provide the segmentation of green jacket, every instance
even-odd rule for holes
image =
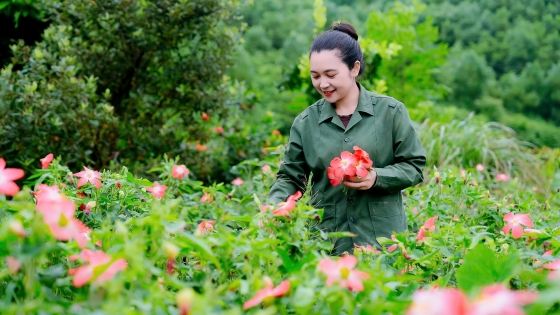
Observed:
[[[407,218],[403,207],[401,190],[419,183],[423,180],[423,171],[426,161],[425,152],[404,105],[393,98],[372,93],[359,85],[360,91],[359,103],[346,129],[335,111],[333,105],[322,99],[309,107],[296,117],[291,128],[289,140],[276,180],[269,193],[269,199],[276,205],[298,190],[305,192],[307,180],[312,172],[311,203],[314,207],[324,209],[323,219],[317,227],[328,232],[351,232],[358,236],[335,239],[333,254],[338,255],[346,251],[352,254],[354,245],[365,245],[369,244],[380,247],[376,237],[390,237],[393,232],[401,232],[407,229]],[[353,146],[358,146],[370,154],[378,178],[371,190],[363,191],[349,189],[346,195],[343,191],[344,184],[335,187],[330,184],[326,170],[333,158],[339,156],[342,151],[354,152]]]

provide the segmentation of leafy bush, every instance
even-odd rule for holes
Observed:
[[[222,74],[231,61],[229,56],[236,30],[222,24],[231,17],[236,4],[230,1],[201,1],[196,2],[92,1],[45,2],[53,24],[44,34],[43,41],[34,48],[19,45],[14,48],[14,64],[7,67],[0,83],[3,88],[0,92],[0,112],[3,141],[1,147],[5,157],[20,161],[25,167],[37,156],[57,151],[71,167],[78,160],[99,167],[123,162],[135,168],[148,166],[154,158],[163,154],[180,155],[193,169],[195,176],[206,181],[211,179],[226,180],[232,176],[227,173],[231,167],[244,159],[257,156],[266,145],[265,139],[275,127],[266,116],[262,124],[245,124],[242,114],[253,108],[254,98],[241,84],[229,80]],[[216,127],[224,128],[225,132],[217,134]],[[203,113],[208,120],[201,119]]]

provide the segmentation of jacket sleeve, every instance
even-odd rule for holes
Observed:
[[[302,137],[302,120],[301,116],[297,116],[292,125],[290,132],[289,140],[285,150],[283,159],[276,177],[276,180],[272,186],[267,198],[275,204],[286,201],[287,197],[293,194],[297,191],[305,192],[310,170],[304,155]]]
[[[423,181],[423,170],[426,164],[426,154],[406,109],[402,103],[398,102],[395,115],[393,121],[393,146],[394,164],[379,168],[375,168],[377,175],[376,181],[371,190],[377,191],[396,192],[417,184]]]

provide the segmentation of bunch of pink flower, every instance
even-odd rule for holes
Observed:
[[[340,157],[335,157],[330,163],[330,167],[327,168],[327,174],[330,181],[333,186],[336,186],[342,183],[345,178],[355,176],[362,177],[367,177],[368,173],[372,168],[373,163],[369,156],[369,154],[357,146],[354,146],[355,153],[351,153],[347,151],[343,151]]]
[[[501,284],[495,284],[482,288],[480,295],[470,302],[464,293],[457,289],[451,288],[442,289],[420,290],[416,291],[413,295],[413,302],[405,314],[410,315],[521,315],[525,314],[522,308],[523,305],[529,304],[536,300],[536,292],[524,291],[512,291]]]

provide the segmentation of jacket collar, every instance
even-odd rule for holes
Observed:
[[[355,112],[365,113],[370,115],[374,115],[374,111],[373,106],[376,102],[376,98],[370,93],[359,83],[357,83],[360,90],[358,105]],[[324,100],[320,110],[319,120],[318,123],[321,123],[333,117],[337,116],[334,105]]]

